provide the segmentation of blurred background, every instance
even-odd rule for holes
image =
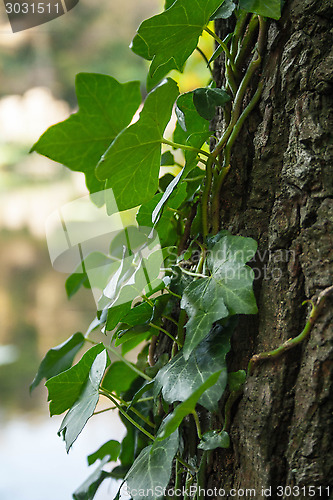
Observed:
[[[79,4],[67,14],[43,25],[13,34],[6,16],[4,2],[0,3],[0,281],[0,500],[71,500],[71,494],[85,479],[90,472],[86,464],[86,455],[93,452],[108,439],[120,439],[123,431],[120,421],[109,413],[103,413],[91,419],[67,456],[63,442],[56,434],[63,416],[48,418],[47,389],[39,386],[30,397],[29,388],[42,358],[50,348],[61,343],[77,331],[85,331],[95,315],[95,303],[89,290],[83,289],[68,302],[64,286],[66,275],[56,272],[51,265],[45,239],[45,221],[52,212],[68,202],[86,194],[83,174],[71,172],[62,166],[36,154],[29,154],[30,147],[49,126],[68,117],[76,108],[74,81],[77,72],[96,72],[110,74],[121,82],[140,79],[144,96],[147,63],[132,53],[128,46],[142,20],[161,11],[163,4],[162,0],[100,0],[96,2],[80,0]],[[207,83],[209,73],[200,55],[196,52],[188,62],[186,75],[170,75],[177,79],[183,92]],[[96,496],[97,500],[112,498],[113,485],[106,482]],[[199,44],[209,57],[213,49],[212,40],[204,38]]]

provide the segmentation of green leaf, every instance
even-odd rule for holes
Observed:
[[[235,9],[236,7],[235,3],[231,0],[225,0],[222,4],[211,17],[210,20],[222,19],[226,19],[230,17]]]
[[[118,458],[120,452],[121,446],[119,442],[115,440],[110,440],[105,443],[95,452],[87,457],[88,465],[92,465],[97,460],[105,461],[104,460],[107,455],[108,459],[107,462],[112,461],[116,461]]]
[[[94,169],[103,154],[120,131],[128,125],[141,102],[140,82],[131,82],[122,84],[110,76],[90,73],[81,73],[76,76],[76,91],[79,109],[77,113],[73,114],[66,120],[49,128],[34,145],[31,150],[48,157],[67,166],[70,170],[84,172],[88,189],[93,193],[104,189],[104,182],[100,182],[95,175]]]
[[[187,333],[183,350],[186,361],[190,354],[202,339],[208,334],[213,322],[233,314],[254,314],[258,312],[252,287],[254,276],[253,270],[244,264],[254,256],[258,244],[252,239],[239,236],[225,235],[212,247],[207,259],[207,266],[212,274],[206,278],[201,278],[191,282],[185,289],[181,303],[181,308],[185,309],[189,318],[186,327]]]
[[[179,426],[184,418],[189,414],[193,412],[198,401],[204,392],[212,386],[217,383],[219,377],[221,373],[221,370],[211,375],[200,387],[193,392],[191,396],[177,406],[174,411],[165,418],[162,423],[157,435],[156,440],[161,440],[165,439],[171,435]]]
[[[211,16],[221,4],[221,0],[206,0],[203,2],[200,0],[176,0],[167,10],[162,13],[144,21],[140,26],[136,35],[133,40],[131,47],[134,52],[144,58],[152,61],[149,72],[151,77],[158,81],[162,78],[172,69],[176,69],[182,72],[185,63],[188,58],[196,48],[200,35],[207,24]]]
[[[281,16],[281,0],[239,0],[239,7],[249,12],[257,14],[266,17],[272,18],[278,20]]]
[[[147,201],[153,196],[157,189],[161,157],[161,145],[164,130],[170,119],[173,105],[178,95],[178,86],[172,79],[168,79],[148,94],[142,111],[139,120],[118,135],[96,167],[96,174],[99,179],[108,179],[107,187],[112,188],[119,211],[134,207]]]
[[[163,153],[161,157],[161,166],[172,166],[175,164],[175,160],[174,157],[170,151],[167,151]]]
[[[228,373],[228,385],[231,392],[240,390],[244,384],[246,379],[246,371],[242,370],[237,370],[239,371]]]
[[[104,465],[109,461],[107,457],[100,463],[96,469],[73,494],[73,500],[92,500],[94,497],[99,487],[105,478],[110,476],[110,474],[103,470]]]
[[[40,365],[37,373],[33,381],[30,386],[30,391],[36,388],[44,377],[47,380],[70,368],[75,356],[83,346],[85,341],[84,336],[80,333],[76,333],[63,343],[49,350],[43,359]]]
[[[87,381],[80,395],[65,416],[58,431],[58,435],[62,435],[66,443],[66,450],[68,454],[70,448],[81,432],[88,420],[92,415],[95,409],[99,399],[99,386],[105,371],[107,360],[107,354],[105,349],[97,355],[90,369]]]
[[[176,113],[178,123],[174,135],[175,142],[189,145],[195,148],[201,148],[205,141],[210,137],[211,133],[209,129],[209,123],[197,113],[193,100],[193,92],[189,92],[179,96],[177,100]],[[185,175],[187,175],[190,170],[196,166],[196,162],[197,152],[187,151],[185,152],[186,164]]]
[[[131,301],[130,303],[129,301],[122,304],[115,306],[111,307],[108,309],[106,325],[106,330],[109,331],[113,330],[117,325],[126,315],[130,310],[131,308]]]
[[[148,446],[142,450],[127,474],[125,478],[129,493],[133,500],[142,500],[142,497],[153,500],[164,497],[155,495],[155,490],[166,488],[170,479],[173,459],[177,452],[178,448],[178,431],[175,431],[166,439],[161,442],[155,441],[153,445]],[[140,490],[145,492],[144,495],[140,494]]]
[[[198,448],[206,451],[211,450],[218,448],[229,448],[230,444],[230,439],[228,433],[225,431],[220,431],[222,432],[212,430],[214,431],[209,431],[203,434],[202,438],[198,446]]]
[[[109,367],[106,373],[102,383],[102,387],[108,391],[113,392],[119,395],[129,389],[132,383],[137,377],[138,375],[122,361],[116,361]]]
[[[234,328],[234,322],[230,322],[226,328],[219,325],[213,328],[211,332],[193,351],[187,362],[181,352],[159,371],[155,380],[155,394],[162,390],[163,398],[170,404],[176,401],[184,401],[190,397],[210,376],[218,371],[222,371],[217,383],[205,391],[198,401],[202,405],[210,411],[215,411],[217,408],[217,404],[225,389],[227,382],[227,373],[226,356],[230,349],[230,338]]]
[[[128,325],[133,326],[140,324],[144,324],[150,320],[153,314],[153,307],[149,304],[145,302],[137,305],[130,310],[127,315],[124,316],[122,322]]]
[[[82,286],[90,286],[87,274],[83,273],[72,273],[67,279],[65,283],[65,287],[68,299],[69,298],[71,298],[81,287]]]
[[[218,88],[211,88],[207,87],[205,88],[198,88],[193,91],[193,102],[199,115],[205,119],[210,121],[215,115],[215,109],[217,105],[223,107],[231,99],[229,95],[225,90]]]
[[[71,407],[75,402],[79,396],[88,377],[92,365],[97,355],[104,350],[103,344],[98,344],[87,351],[78,363],[71,368],[49,379],[45,384],[48,390],[48,399],[50,402],[50,414],[51,416],[62,413]]]

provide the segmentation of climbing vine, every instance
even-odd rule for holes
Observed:
[[[100,460],[97,468],[72,497],[77,500],[91,500],[105,478],[123,479],[133,499],[165,497],[168,485],[204,486],[206,465],[209,453],[216,448],[228,448],[231,408],[241,393],[247,374],[244,370],[228,373],[226,359],[238,315],[258,313],[252,286],[255,273],[246,264],[255,256],[257,245],[253,239],[231,234],[220,226],[221,189],[227,176],[232,174],[231,152],[246,120],[259,101],[263,86],[260,70],[265,47],[267,18],[280,19],[281,0],[166,0],[164,12],[141,23],[130,47],[135,53],[151,62],[147,79],[147,93],[138,121],[132,120],[142,102],[139,82],[120,83],[110,76],[85,73],[76,76],[78,111],[66,120],[49,128],[31,149],[85,175],[92,202],[105,208],[109,216],[137,207],[136,223],[118,230],[105,256],[93,254],[83,257],[79,267],[65,282],[69,298],[82,286],[91,287],[89,269],[98,266],[101,291],[96,318],[85,334],[76,333],[63,344],[52,349],[45,356],[31,386],[32,390],[45,378],[49,396],[51,416],[66,412],[59,431],[69,450],[96,409],[100,397],[110,400],[110,410],[117,409],[128,432],[123,441],[110,440],[87,459],[90,465]],[[209,68],[216,58],[223,54],[225,65],[225,87],[217,88],[213,79],[204,87],[180,95],[176,81],[166,77],[171,70],[183,71],[186,61],[193,52],[204,30],[215,39],[216,49],[210,60],[199,50]],[[232,18],[234,28],[222,41],[214,31],[212,20]],[[209,128],[218,106],[223,110],[224,129],[220,136]],[[222,401],[225,425],[217,430],[210,423],[212,414],[221,410]],[[177,119],[173,136],[166,136],[165,130],[174,111]],[[179,174],[160,176],[161,166],[178,166]],[[250,361],[248,375],[257,362],[274,356],[264,352]],[[129,362],[125,354],[140,347],[137,363]],[[95,330],[102,330],[105,335],[103,344],[94,341]],[[73,366],[74,358],[86,345],[90,347]],[[118,464],[108,473],[104,465],[118,460]],[[314,306],[311,322],[318,312]]]

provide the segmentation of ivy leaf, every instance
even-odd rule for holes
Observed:
[[[78,363],[71,368],[49,379],[45,384],[48,390],[48,399],[50,402],[50,414],[51,416],[62,413],[71,407],[75,402],[79,396],[88,377],[92,365],[97,355],[104,350],[103,344],[98,344],[87,351]]]
[[[243,370],[239,370],[235,372],[229,372],[228,375],[228,385],[231,392],[240,390],[244,384],[246,379],[246,371]]]
[[[90,287],[89,281],[88,277],[86,273],[72,273],[67,279],[65,283],[65,287],[67,295],[69,299],[82,287],[80,286],[86,286]]]
[[[204,392],[212,386],[217,383],[219,377],[221,373],[221,370],[211,375],[200,387],[193,392],[191,396],[177,406],[173,412],[166,417],[163,421],[156,437],[156,441],[165,439],[171,435],[178,428],[182,421],[188,414],[193,412],[198,401]]]
[[[212,21],[218,19],[225,19],[229,18],[232,14],[236,7],[235,3],[233,1],[229,0],[225,0],[222,4],[211,17],[210,20]]]
[[[102,385],[103,388],[110,392],[115,392],[118,396],[122,393],[127,391],[130,387],[132,383],[138,376],[135,372],[122,361],[117,361],[113,363],[108,369],[103,380]]]
[[[154,81],[162,79],[172,68],[182,72],[185,63],[188,58],[196,48],[200,35],[207,24],[211,16],[217,9],[222,2],[219,0],[206,0],[203,2],[200,0],[176,0],[167,10],[162,13],[144,21],[140,26],[137,33],[132,42],[131,48],[138,55],[148,60],[152,60],[149,72],[150,76],[154,77]]]
[[[197,111],[201,117],[209,121],[212,120],[215,115],[215,109],[217,105],[223,107],[231,99],[229,95],[225,90],[218,88],[211,88],[207,87],[205,88],[198,88],[193,91],[193,102]]]
[[[88,189],[92,192],[97,192],[104,189],[104,182],[100,182],[96,177],[94,170],[102,155],[120,131],[128,125],[141,102],[140,82],[131,82],[122,84],[110,76],[90,73],[81,73],[76,76],[76,89],[79,111],[71,115],[68,119],[49,128],[34,145],[31,150],[63,164],[72,170],[84,172]]]
[[[128,325],[133,326],[140,324],[144,324],[150,320],[153,314],[153,307],[149,304],[144,302],[132,308],[124,317],[122,321]]]
[[[92,500],[94,497],[99,487],[106,477],[108,477],[111,475],[109,473],[103,470],[104,465],[109,461],[109,457],[105,457],[95,470],[73,494],[73,500]]]
[[[112,461],[116,461],[118,457],[120,452],[121,446],[119,442],[115,440],[110,440],[105,443],[95,452],[87,457],[88,465],[92,465],[96,460],[100,460],[104,462],[106,456],[107,458],[107,462]]]
[[[148,95],[138,121],[121,132],[112,143],[96,167],[96,174],[99,179],[108,179],[107,187],[112,188],[119,210],[124,210],[134,207],[147,201],[153,196],[157,189],[161,157],[161,145],[164,130],[170,119],[173,105],[179,93],[177,84],[171,79],[167,79],[151,92]]]
[[[97,405],[99,398],[99,386],[105,371],[107,360],[107,354],[105,349],[97,355],[89,371],[89,376],[81,394],[67,413],[64,418],[58,431],[58,435],[62,435],[66,443],[66,450],[68,454],[70,448],[81,432],[88,420],[92,415]]]
[[[167,151],[163,153],[161,157],[161,166],[173,166],[175,163],[175,159],[171,152],[169,151]]]
[[[254,256],[258,244],[252,239],[239,236],[225,235],[212,248],[207,259],[207,265],[212,275],[191,282],[185,289],[181,303],[181,308],[185,309],[189,318],[186,327],[187,333],[183,350],[184,358],[188,359],[190,354],[202,339],[208,334],[213,322],[233,314],[257,314],[257,307],[252,288],[254,276],[253,270],[244,264]]]
[[[212,430],[214,431],[209,431],[203,434],[202,438],[198,446],[198,448],[206,451],[211,450],[218,448],[229,448],[230,444],[230,439],[228,433],[225,431],[220,431],[222,432]]]
[[[239,7],[249,12],[257,14],[266,17],[272,18],[278,20],[281,16],[281,0],[239,0]]]
[[[154,493],[159,489],[163,492],[163,489],[167,487],[170,479],[173,459],[177,452],[179,444],[178,441],[178,429],[161,442],[155,441],[153,445],[148,446],[142,450],[125,477],[129,493],[133,500],[142,500],[142,495],[140,495],[140,490],[145,492],[145,498],[155,500],[159,498],[163,498],[163,495],[158,496]]]
[[[80,333],[76,333],[63,343],[49,350],[43,359],[40,365],[37,373],[33,381],[30,386],[30,392],[36,388],[44,377],[48,380],[62,372],[69,369],[71,366],[75,356],[83,346],[85,341],[84,336]]]
[[[208,336],[194,349],[190,358],[186,361],[181,352],[159,371],[155,380],[155,394],[162,390],[163,398],[170,404],[176,401],[184,401],[188,398],[213,374],[220,370],[222,370],[217,383],[205,391],[198,401],[202,405],[210,411],[215,411],[217,408],[217,404],[225,389],[227,382],[227,375],[226,356],[230,349],[230,338],[234,328],[234,322],[230,321],[226,328],[217,324]]]
[[[189,92],[179,96],[177,100],[176,113],[178,123],[174,135],[175,142],[189,145],[196,148],[201,148],[205,141],[210,137],[211,133],[209,129],[209,123],[203,118],[199,114],[193,102],[193,92]],[[186,160],[185,177],[190,170],[196,166],[196,162],[197,152],[187,151],[185,155]]]

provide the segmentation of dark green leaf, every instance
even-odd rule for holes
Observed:
[[[163,82],[148,95],[138,121],[119,134],[96,167],[96,175],[101,179],[108,179],[107,187],[112,188],[119,210],[125,210],[136,206],[149,200],[157,190],[161,156],[161,145],[164,130],[170,119],[173,105],[178,95],[178,86],[173,80],[169,79]]]
[[[161,157],[161,166],[172,166],[175,164],[175,160],[174,157],[170,151],[167,151],[163,153]]]
[[[131,401],[129,408],[133,405],[140,399],[143,394],[152,389],[154,385],[154,381],[150,381],[152,382],[146,382],[135,394]]]
[[[221,371],[218,371],[212,375],[197,389],[193,392],[191,396],[177,406],[174,411],[165,418],[162,423],[157,436],[155,440],[163,440],[170,436],[179,426],[184,418],[189,414],[193,412],[198,401],[204,392],[212,386],[217,383],[218,379],[220,375]]]
[[[178,431],[176,431],[161,442],[155,441],[153,445],[148,446],[142,450],[124,479],[127,483],[129,493],[134,500],[142,500],[142,495],[140,495],[140,490],[145,492],[144,498],[155,500],[162,497],[156,496],[154,492],[159,488],[162,490],[167,487],[170,479],[173,459],[178,449]]]
[[[228,384],[230,391],[239,391],[244,384],[246,379],[246,371],[242,370],[240,370],[236,372],[232,372],[228,373]]]
[[[116,361],[109,367],[106,373],[102,383],[102,387],[108,391],[113,392],[119,395],[129,389],[132,383],[138,376],[128,365],[121,361]]]
[[[193,92],[189,92],[179,96],[177,100],[176,115],[177,115],[178,123],[174,135],[175,142],[189,145],[195,148],[201,148],[205,141],[210,137],[211,133],[209,129],[209,123],[198,114],[193,102]],[[195,152],[188,151],[185,153],[186,163],[185,175],[187,175],[190,170],[196,166],[196,161],[197,153]]]
[[[209,388],[200,398],[198,402],[210,411],[215,411],[217,408],[217,404],[225,389],[227,382],[227,375],[226,356],[230,349],[230,338],[234,328],[233,321],[225,328],[219,325],[215,326],[211,332],[193,351],[187,362],[181,352],[159,371],[156,377],[155,388],[155,394],[162,390],[163,397],[168,403],[172,403],[176,401],[184,401],[188,398],[213,374],[220,370],[222,370],[217,384]]]
[[[48,399],[50,402],[50,415],[61,414],[72,406],[79,396],[87,379],[92,365],[97,355],[104,350],[103,344],[98,344],[87,351],[78,363],[71,368],[49,379],[45,384],[48,390]]]
[[[225,431],[209,431],[204,433],[200,442],[198,448],[206,451],[211,450],[218,448],[229,448],[230,444],[230,439],[228,433]]]
[[[204,337],[208,334],[213,322],[233,314],[255,314],[257,309],[252,287],[254,276],[253,270],[244,264],[254,256],[258,244],[252,239],[239,236],[225,235],[212,248],[207,259],[207,265],[211,273],[210,277],[193,280],[185,290],[181,303],[181,307],[186,310],[189,320],[186,326],[187,333],[184,346],[184,356],[187,360],[192,351]]]
[[[205,88],[197,88],[193,93],[193,101],[197,111],[200,115],[202,117],[207,120],[211,120],[215,115],[215,109],[217,105],[223,107],[231,99],[228,93],[222,89],[216,88],[211,88],[207,87]]]
[[[65,287],[67,294],[68,298],[70,298],[79,290],[81,286],[86,286],[86,285],[90,286],[87,274],[83,273],[72,273],[67,279],[65,283]]]
[[[44,377],[47,380],[70,368],[75,356],[83,346],[85,341],[82,333],[76,333],[65,342],[62,344],[49,350],[40,364],[38,371],[33,381],[30,386],[30,391],[36,388]]]
[[[109,473],[103,470],[104,465],[109,461],[107,456],[98,466],[96,469],[73,494],[73,500],[92,500],[94,497],[99,487],[105,478],[109,477]]]
[[[128,325],[133,326],[146,323],[152,318],[153,312],[153,307],[149,304],[145,302],[137,305],[130,310],[124,317],[122,321]]]
[[[211,17],[210,20],[222,19],[226,19],[230,17],[235,9],[236,7],[235,3],[231,0],[225,0],[222,4]]]
[[[128,125],[141,102],[140,82],[132,82],[121,84],[111,77],[106,75],[87,73],[81,73],[76,76],[76,91],[79,107],[79,111],[71,116],[66,120],[49,128],[34,145],[32,150],[65,165],[72,170],[85,173],[87,186],[91,193],[104,189],[104,182],[100,182],[95,176],[94,169],[103,154],[120,131]]]
[[[104,460],[107,455],[108,461],[116,461],[118,458],[120,452],[121,446],[119,442],[115,440],[110,440],[102,445],[97,451],[87,457],[88,465],[92,465],[97,460],[105,461]]]
[[[239,3],[240,8],[252,13],[255,13],[262,16],[272,18],[278,20],[281,16],[281,0],[240,0]]]
[[[154,76],[155,80],[159,80],[165,76],[171,69],[176,69],[182,71],[185,63],[188,58],[196,48],[200,35],[207,24],[211,16],[221,4],[221,0],[206,0],[203,2],[200,0],[176,0],[166,11],[149,19],[144,21],[140,26],[136,35],[133,40],[131,48],[137,54],[144,58],[152,61],[149,72],[151,77]]]
[[[68,452],[70,448],[81,432],[88,420],[92,415],[98,402],[99,396],[99,386],[105,371],[107,360],[107,354],[105,349],[97,355],[90,369],[88,378],[80,395],[65,416],[58,431],[58,435],[62,435],[66,443],[66,451]]]
[[[108,309],[106,326],[106,330],[109,331],[113,330],[117,325],[126,315],[130,310],[131,308],[131,302],[129,301],[124,303],[117,306],[112,307]]]

